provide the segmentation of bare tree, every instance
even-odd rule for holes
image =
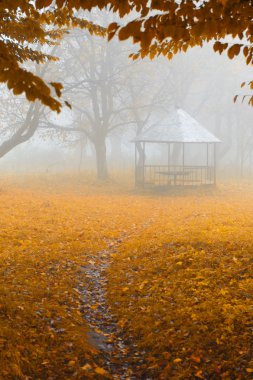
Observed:
[[[86,35],[82,32],[75,31],[70,37],[65,40],[64,47],[66,56],[63,60],[62,70],[64,70],[66,79],[64,83],[64,94],[68,99],[72,106],[73,128],[85,134],[94,146],[96,155],[97,176],[99,180],[106,180],[108,176],[106,139],[115,129],[132,123],[128,118],[129,106],[126,105],[125,96],[126,88],[124,84],[124,72],[128,70],[130,62],[127,54],[118,42],[109,43],[102,38]]]

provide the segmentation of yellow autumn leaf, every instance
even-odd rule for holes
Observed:
[[[95,373],[96,373],[103,376],[107,375],[108,373],[104,368],[100,367],[96,367],[95,369]]]

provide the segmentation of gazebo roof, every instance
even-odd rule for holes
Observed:
[[[162,121],[162,123],[153,128],[148,129],[136,137],[134,138],[133,142],[151,142],[178,143],[176,142],[185,143],[217,143],[222,142],[217,138],[186,112],[181,109],[177,109]]]

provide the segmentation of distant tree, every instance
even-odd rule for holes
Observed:
[[[154,126],[158,121],[158,116],[162,109],[168,111],[168,106],[171,100],[170,88],[161,74],[162,66],[158,69],[158,61],[153,64],[149,61],[132,61],[128,59],[129,45],[121,44],[116,41],[108,43],[106,39],[98,37],[93,37],[81,31],[76,30],[63,40],[61,54],[62,59],[58,69],[58,77],[65,76],[63,93],[65,97],[72,104],[72,122],[67,131],[79,131],[87,136],[94,148],[96,159],[98,179],[103,180],[108,179],[107,156],[107,139],[111,137],[111,148],[115,135],[124,134],[127,127],[131,126],[137,135],[145,128]],[[48,125],[59,130],[63,129],[60,124],[49,121]],[[108,16],[108,12],[102,12],[104,21]]]
[[[156,127],[164,116],[165,112],[167,114],[174,103],[171,84],[167,80],[169,67],[162,76],[161,73],[165,68],[164,62],[157,62],[154,64],[146,60],[144,61],[140,61],[131,66],[131,70],[129,70],[127,81],[127,93],[129,105],[129,110],[130,116],[133,121],[133,125],[135,130],[135,135],[137,136],[148,130]],[[138,157],[139,165],[142,166],[142,160],[145,159],[143,149],[141,144],[137,143]],[[153,81],[149,81],[151,77]]]
[[[83,134],[85,134],[94,147],[96,156],[97,176],[99,180],[105,180],[108,178],[106,138],[116,129],[131,124],[127,114],[129,107],[126,103],[126,99],[125,95],[126,89],[124,71],[128,70],[130,63],[128,56],[118,43],[108,43],[106,39],[91,36],[87,33],[85,34],[81,31],[77,30],[65,39],[62,48],[62,60],[60,69],[65,78],[63,82],[64,86],[64,96],[72,104],[72,110],[71,114],[73,119],[72,124],[68,130],[80,131]],[[51,127],[61,129],[60,125],[51,121],[49,124]]]

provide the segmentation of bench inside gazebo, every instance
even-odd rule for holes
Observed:
[[[178,109],[170,114],[166,122],[154,128],[150,128],[136,137],[133,141],[135,144],[135,185],[138,187],[169,186],[197,186],[202,185],[207,186],[214,186],[216,183],[216,144],[221,141],[207,130],[186,112],[181,109]],[[155,144],[162,144],[166,149],[167,163],[160,163],[151,164],[148,160],[148,149],[152,143],[154,151]],[[193,155],[197,156],[197,164],[192,164],[190,159]],[[173,158],[175,151],[177,151],[177,163]]]

